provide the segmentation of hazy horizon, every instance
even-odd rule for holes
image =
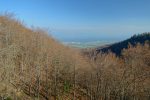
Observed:
[[[0,12],[4,12],[6,11],[14,13],[16,17],[23,21],[26,25],[30,27],[32,25],[36,27],[47,28],[50,30],[50,34],[54,37],[60,41],[85,41],[90,40],[88,41],[107,40],[114,40],[119,41],[128,38],[134,34],[136,34],[150,31],[150,5],[149,7],[150,1],[148,0],[94,0],[20,0],[3,0],[5,1],[1,1]]]
[[[60,33],[54,33],[56,32],[52,33],[50,32],[49,34],[54,38],[61,42],[88,42],[103,41],[114,41],[118,42],[116,41],[121,41],[131,37],[133,35],[127,34],[123,34],[125,35],[120,34],[109,36],[108,36],[104,34],[105,35],[90,33],[83,34],[81,33],[80,35],[76,35],[80,33],[77,33],[72,34]],[[61,34],[63,35],[58,35]]]

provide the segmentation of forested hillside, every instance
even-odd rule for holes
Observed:
[[[26,27],[19,21],[12,17],[8,15],[1,15],[0,18],[0,100],[64,100],[150,100],[150,50],[149,41],[143,45],[137,44],[133,46],[131,45],[127,48],[122,50],[122,57],[118,57],[111,52],[107,53],[99,53],[95,59],[89,58],[91,54],[89,52],[89,57],[86,56],[80,53],[80,51],[63,45],[54,39],[49,36],[46,32],[40,29],[30,29]]]
[[[44,31],[40,29],[28,29],[24,26],[20,23],[22,22],[17,21],[12,17],[8,15],[4,16],[0,16],[0,82],[0,95],[1,97],[5,97],[9,96],[14,99],[15,99],[18,93],[19,93],[19,99],[29,100],[29,98],[43,98],[47,99],[51,97],[55,98],[55,99],[59,96],[63,95],[64,91],[64,84],[66,84],[70,86],[69,84],[73,84],[71,86],[73,89],[74,85],[74,79],[78,78],[78,74],[74,75],[77,69],[81,76],[83,72],[85,71],[81,72],[84,67],[89,68],[87,62],[84,58],[79,55],[78,51],[75,51],[68,47],[63,46],[52,38],[48,36],[48,34]]]
[[[128,48],[128,46],[129,44],[133,46],[134,46],[138,43],[142,44],[143,45],[146,41],[150,41],[150,33],[148,32],[146,33],[144,33],[132,36],[132,37],[123,41],[116,43],[113,44],[102,48],[98,48],[96,49],[97,53],[101,52],[105,52],[106,53],[110,51],[114,53],[119,56],[120,56],[122,51],[124,48]]]

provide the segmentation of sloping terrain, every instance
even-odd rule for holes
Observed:
[[[40,29],[30,29],[26,27],[19,21],[10,16],[2,15],[0,18],[0,100],[64,100],[149,100],[150,94],[150,48],[149,41],[144,44],[137,44],[133,46],[131,45],[126,49],[122,49],[122,57],[117,57],[113,52],[105,53],[98,53],[94,60],[92,59],[95,52],[88,52],[89,58],[81,54],[78,49],[74,49],[65,46],[49,36],[46,32]]]
[[[55,100],[58,95],[63,95],[64,83],[69,81],[68,85],[69,84],[73,84],[75,78],[74,77],[78,78],[78,74],[82,75],[82,69],[86,69],[84,67],[88,68],[89,64],[87,62],[79,53],[79,52],[72,49],[68,47],[63,46],[62,44],[56,41],[52,38],[44,31],[40,29],[29,29],[24,26],[21,22],[14,19],[13,17],[9,16],[0,16],[0,82],[0,97],[2,98],[11,96],[9,97],[13,98],[16,97],[17,99],[21,98],[25,100],[33,98],[43,98],[47,99],[51,97],[55,97]],[[79,70],[76,75],[75,77],[74,74],[78,70]],[[15,96],[18,94],[19,92],[19,96]],[[73,85],[71,86],[73,89]]]
[[[127,49],[129,44],[133,46],[134,46],[138,43],[142,44],[143,45],[146,41],[150,41],[150,33],[143,33],[141,34],[132,36],[132,37],[123,41],[109,45],[105,46],[106,47],[101,47],[96,49],[97,53],[101,52],[108,53],[110,51],[114,53],[119,56],[120,56],[123,49]]]

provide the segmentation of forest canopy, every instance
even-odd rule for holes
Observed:
[[[12,17],[4,15],[1,15],[0,18],[0,99],[15,100],[73,100],[125,100],[148,100],[150,97],[150,44],[149,40],[143,42],[143,44],[137,43],[134,45],[129,45],[121,51],[122,56],[120,57],[116,56],[113,52],[104,53],[100,52],[94,60],[92,56],[94,52],[89,52],[87,58],[87,55],[83,55],[79,50],[68,47],[63,45],[48,35],[46,31],[39,29],[30,29],[25,26],[19,21]],[[135,39],[135,36],[131,37]]]

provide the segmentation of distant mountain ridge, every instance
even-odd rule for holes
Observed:
[[[120,42],[108,45],[102,47],[96,48],[96,52],[97,54],[101,52],[106,53],[108,53],[110,50],[113,54],[114,53],[118,56],[120,56],[123,49],[129,48],[128,47],[129,43],[130,44],[133,46],[134,46],[138,43],[143,44],[147,41],[150,41],[150,32],[145,32],[147,33],[137,34],[139,35],[134,35],[130,38]]]

